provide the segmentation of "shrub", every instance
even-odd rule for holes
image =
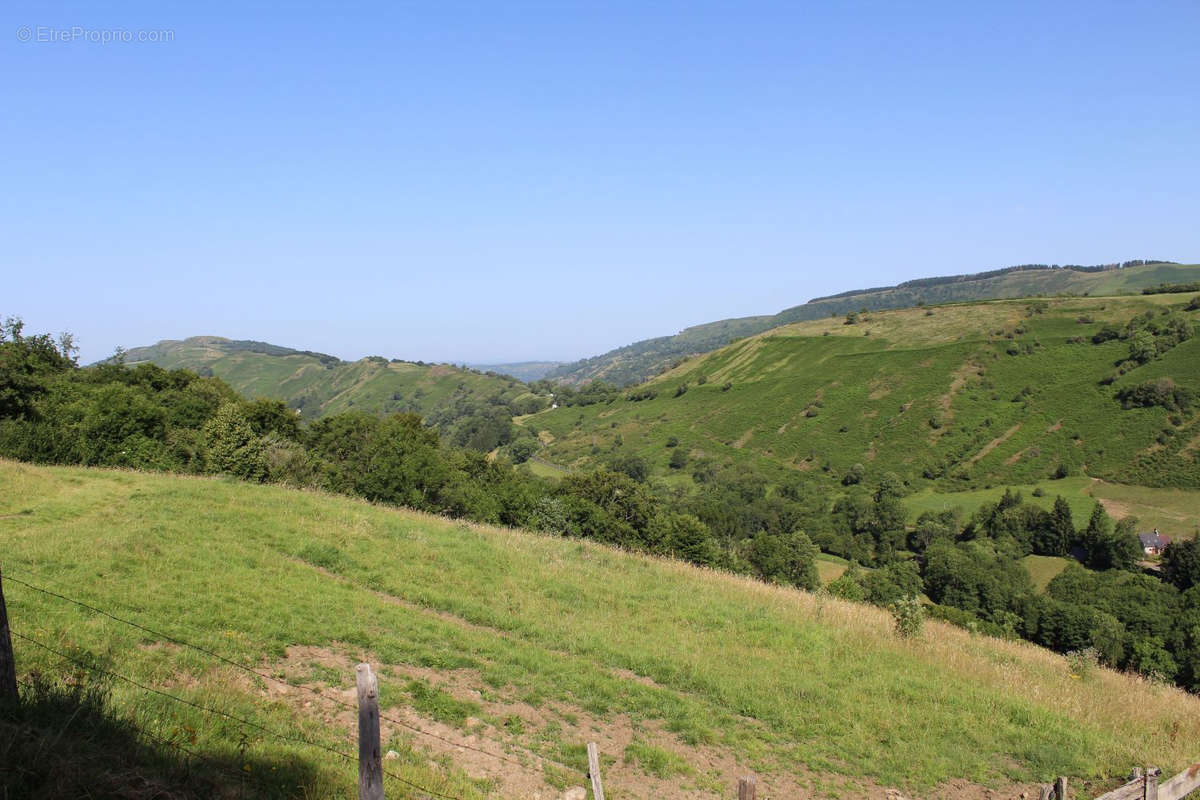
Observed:
[[[1066,654],[1067,663],[1070,674],[1080,680],[1086,680],[1092,676],[1098,666],[1099,658],[1098,651],[1092,646],[1078,650],[1073,650]]]
[[[907,639],[917,637],[920,633],[923,625],[925,613],[922,605],[918,599],[910,596],[892,603],[890,609],[895,620],[895,632],[899,637]]]
[[[1162,377],[1154,380],[1149,380],[1132,387],[1127,387],[1117,392],[1116,397],[1125,409],[1137,407],[1162,407],[1169,411],[1188,412],[1196,399],[1192,390],[1177,385],[1170,377]]]
[[[209,453],[210,463],[216,471],[249,480],[260,481],[267,476],[267,464],[263,441],[253,433],[249,422],[236,403],[226,403],[219,408],[216,414],[204,427],[204,434]]]

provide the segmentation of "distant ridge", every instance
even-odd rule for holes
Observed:
[[[922,288],[946,284],[985,280],[1017,272],[1060,269],[1088,273],[1104,272],[1138,266],[1155,265],[1176,265],[1177,262],[1162,260],[1147,260],[1139,259],[1126,262],[1092,266],[1032,264],[1019,265],[982,272],[916,279],[903,282],[894,286],[878,287],[843,292],[813,299],[807,302],[812,303],[898,289]]]
[[[490,364],[473,363],[465,364],[467,368],[486,373],[494,373],[513,377],[524,382],[536,381],[544,377],[551,371],[562,366],[568,362],[556,361],[526,361],[521,362]]]
[[[320,352],[291,348],[254,340],[235,340],[217,336],[200,336],[177,340],[163,340],[153,345],[132,348],[123,353],[126,365],[151,363],[167,369],[187,368],[202,375],[219,377],[247,398],[280,398],[307,419],[353,410],[374,414],[418,413],[441,430],[484,409],[503,408],[515,415],[539,409],[545,401],[530,394],[526,386],[516,378],[449,365],[407,361],[372,355],[352,362]]]
[[[218,336],[198,336],[180,340],[162,340],[154,345],[132,348],[124,353],[126,363],[154,362],[156,358],[162,358],[175,347],[188,345],[212,347],[226,353],[245,352],[276,356],[302,355],[317,359],[320,363],[335,365],[345,363],[338,357],[314,351],[295,349],[254,340],[234,340]]]
[[[674,335],[647,339],[553,369],[545,377],[573,386],[599,380],[623,386],[639,383],[665,371],[685,357],[711,352],[736,340],[783,325],[861,310],[885,310],[907,308],[923,304],[938,304],[1042,295],[1108,295],[1131,294],[1164,283],[1200,281],[1200,265],[1188,265],[1165,261],[1136,260],[1096,266],[1028,264],[977,273],[914,279],[893,286],[854,290],[818,298],[771,315],[729,319],[689,327]]]

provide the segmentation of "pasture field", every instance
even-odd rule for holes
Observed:
[[[1048,584],[1073,561],[1065,557],[1031,555],[1023,557],[1022,562],[1029,573],[1037,592],[1044,592]]]
[[[386,744],[400,755],[387,766],[414,783],[458,797],[555,797],[566,787],[581,785],[585,741],[599,741],[612,797],[730,797],[738,775],[753,769],[766,796],[867,797],[891,786],[924,797],[982,797],[988,786],[1014,795],[1058,774],[1109,784],[1133,765],[1155,763],[1169,773],[1194,760],[1200,735],[1200,697],[1102,669],[1082,679],[1072,676],[1064,658],[1029,644],[992,639],[930,621],[916,640],[897,639],[887,611],[583,542],[466,524],[328,495],[221,480],[0,462],[0,549],[12,630],[80,660],[274,729],[290,730],[330,748],[353,753],[353,717],[334,701],[351,698],[353,662],[369,659],[380,674]],[[311,746],[285,742],[116,681],[112,701],[147,728],[213,756],[245,762],[255,775],[275,775],[279,796],[353,797],[353,767]],[[255,678],[213,658],[27,588],[16,580],[46,587],[291,682]],[[15,649],[20,673],[65,674],[61,659],[18,637]],[[393,782],[388,797],[416,797],[416,790]],[[434,740],[388,721],[398,720],[442,736]],[[466,746],[506,756],[502,762]]]

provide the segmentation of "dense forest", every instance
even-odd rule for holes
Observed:
[[[627,549],[663,555],[819,591],[816,560],[820,550],[846,558],[852,566],[827,589],[838,595],[898,608],[924,594],[933,615],[987,634],[1028,639],[1089,662],[1134,670],[1200,692],[1200,546],[1194,540],[1174,542],[1164,553],[1161,574],[1144,571],[1132,519],[1115,523],[1098,504],[1088,520],[1075,520],[1061,497],[1049,513],[1011,492],[966,519],[957,511],[924,514],[909,527],[901,500],[910,489],[896,474],[850,471],[837,494],[799,477],[774,484],[749,466],[672,460],[672,468],[691,477],[691,486],[651,480],[644,460],[614,453],[606,466],[548,482],[518,464],[531,452],[529,442],[514,434],[507,406],[466,414],[440,430],[416,414],[373,415],[352,411],[302,423],[295,411],[276,399],[245,400],[219,379],[145,364],[129,367],[117,360],[81,369],[70,336],[26,335],[19,320],[8,320],[0,331],[0,456],[40,463],[106,466],[212,475],[314,488],[471,520],[604,541]],[[1130,341],[1131,360],[1176,343],[1182,332],[1167,323],[1145,318],[1113,333]],[[1055,578],[1043,594],[1036,593],[1020,559],[1027,554],[1072,556],[1077,562]],[[598,384],[577,392],[547,385],[564,405],[604,402],[619,390]],[[1155,385],[1127,402],[1191,402],[1191,398],[1161,397]]]

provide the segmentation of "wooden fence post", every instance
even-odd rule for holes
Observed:
[[[1060,775],[1055,782],[1055,792],[1056,800],[1067,800],[1067,779]]]
[[[594,800],[604,800],[604,794],[600,772],[597,744],[594,742],[588,742],[587,746],[588,764],[588,772],[591,782]]]
[[[16,679],[16,668],[3,593],[2,574],[0,574],[0,701],[9,700],[15,702],[19,700],[19,696]]]
[[[381,756],[377,679],[368,664],[362,663],[356,666],[356,677],[359,718],[359,777],[358,788],[359,800],[385,800]]]
[[[1158,800],[1158,788],[1159,774],[1160,770],[1154,767],[1149,767],[1145,770],[1144,781],[1145,779],[1143,800]]]
[[[756,800],[756,778],[752,774],[739,778],[738,785],[738,800]]]

